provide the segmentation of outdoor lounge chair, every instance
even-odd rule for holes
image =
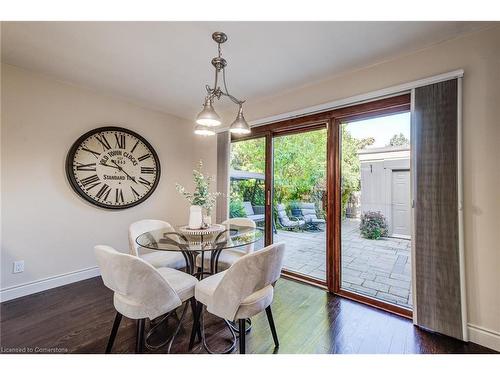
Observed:
[[[245,211],[246,217],[254,221],[256,224],[265,220],[264,207],[265,206],[252,206],[251,202],[247,201],[242,203]]]
[[[277,213],[278,219],[283,229],[291,230],[298,229],[303,229],[305,224],[305,221],[295,217],[289,217],[286,212],[286,209],[284,204],[278,204],[277,207]]]
[[[301,213],[301,218],[305,221],[306,225],[306,229],[315,230],[321,230],[320,226],[324,226],[326,223],[325,219],[317,217],[316,207],[314,203],[301,202],[298,206]]]

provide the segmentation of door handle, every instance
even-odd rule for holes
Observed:
[[[270,197],[271,193],[270,195],[271,191],[269,190],[267,190],[266,195],[266,204],[269,205],[271,204],[270,200],[271,201]]]

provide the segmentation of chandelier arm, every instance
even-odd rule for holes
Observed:
[[[240,106],[245,102],[238,99],[229,93],[226,82],[225,69],[222,69],[223,82],[225,91],[221,92],[224,93],[222,94],[228,97],[236,104]]]
[[[222,90],[222,95],[225,96],[227,96],[231,101],[240,106],[246,101],[242,101],[231,95],[223,91]]]
[[[217,88],[218,82],[218,78],[219,70],[217,69],[215,69],[215,75],[214,88],[214,92]]]

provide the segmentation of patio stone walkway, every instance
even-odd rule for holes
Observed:
[[[410,252],[411,244],[409,240],[394,238],[384,238],[377,240],[369,240],[361,237],[359,231],[359,220],[353,219],[345,219],[342,224],[342,288],[351,291],[362,294],[405,307],[411,307],[412,303],[411,288],[411,262]],[[284,265],[286,269],[324,280],[326,276],[325,253],[325,232],[293,232],[278,230],[274,237],[274,242],[283,241],[287,244]]]

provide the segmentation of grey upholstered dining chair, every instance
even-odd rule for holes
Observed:
[[[245,246],[237,247],[223,250],[220,254],[218,260],[218,270],[223,270],[227,269],[240,258],[245,255],[254,251],[254,242]],[[255,221],[248,218],[231,218],[221,223],[224,225],[235,225],[245,227],[256,228]],[[204,261],[204,269],[210,269],[210,264],[211,252],[209,251],[203,255]],[[201,253],[196,258],[196,267],[201,268]]]
[[[141,258],[155,267],[166,267],[178,269],[186,267],[186,262],[184,257],[181,252],[161,251],[155,251],[143,248],[136,243],[136,238],[140,235],[149,231],[165,229],[165,232],[175,232],[174,228],[167,222],[159,220],[145,219],[132,223],[129,227],[128,234],[129,232],[129,246],[130,254]]]
[[[203,346],[208,350],[206,345],[203,320],[204,310],[228,321],[238,321],[239,329],[239,347],[241,355],[245,353],[246,320],[265,310],[267,315],[276,348],[279,344],[271,309],[274,292],[274,285],[280,276],[283,263],[285,247],[285,243],[277,243],[241,257],[227,270],[208,277],[197,284],[195,290],[195,298],[199,302],[195,314],[195,321],[190,342],[190,348],[193,347],[196,333],[200,324]]]
[[[114,291],[113,301],[117,312],[115,318],[106,349],[106,353],[110,353],[121,321],[122,316],[137,320],[136,352],[141,353],[145,344],[144,333],[145,319],[152,320],[171,312],[183,304],[185,304],[179,322],[170,339],[166,341],[169,353],[173,342],[179,330],[188,305],[188,301],[194,305],[194,288],[198,281],[195,277],[183,272],[170,268],[155,268],[150,264],[138,257],[121,253],[109,246],[99,245],[94,248],[104,285]]]

